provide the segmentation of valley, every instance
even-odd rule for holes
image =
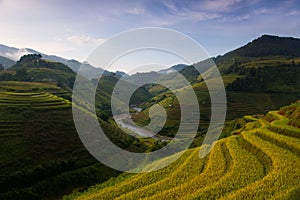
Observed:
[[[144,152],[153,152],[166,146],[176,134],[180,125],[181,114],[180,105],[175,95],[187,88],[177,88],[174,93],[163,86],[155,83],[142,86],[134,92],[130,100],[129,116],[113,116],[111,108],[111,99],[116,85],[119,81],[124,87],[124,93],[129,93],[135,82],[145,79],[160,80],[176,85],[178,81],[174,69],[187,79],[197,98],[200,111],[200,121],[193,121],[191,125],[199,125],[192,145],[178,160],[162,169],[148,173],[137,174],[123,173],[106,166],[93,157],[86,149],[79,137],[73,120],[72,105],[89,114],[93,108],[89,103],[73,97],[72,90],[80,62],[45,55],[32,50],[31,54],[22,56],[18,61],[12,62],[7,58],[0,58],[3,68],[0,73],[0,199],[295,199],[299,199],[300,133],[300,52],[300,39],[263,35],[244,46],[223,55],[212,58],[221,73],[226,91],[227,108],[225,125],[218,141],[215,142],[212,151],[204,158],[199,158],[199,150],[204,147],[202,143],[211,119],[211,105],[210,94],[201,74],[195,69],[201,69],[209,81],[214,81],[215,75],[208,70],[206,61],[201,61],[190,66],[179,64],[158,72],[138,73],[130,76],[124,73],[105,72],[99,81],[95,78],[104,71],[84,63],[85,70],[79,80],[82,85],[90,84],[97,87],[95,97],[95,108],[97,120],[108,138],[116,145],[124,150],[137,153]],[[153,105],[160,105],[166,112],[167,117],[162,129],[156,135],[144,127],[151,123],[150,110]],[[154,162],[146,167],[150,169],[170,161],[172,156]],[[131,118],[138,126],[127,122]],[[191,111],[190,116],[197,115],[196,111]],[[185,137],[194,134],[187,131]],[[89,92],[83,90],[83,96]]]

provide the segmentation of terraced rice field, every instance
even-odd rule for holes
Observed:
[[[199,148],[190,149],[177,161],[165,168],[151,173],[134,175],[130,174],[124,174],[108,181],[103,184],[97,185],[82,193],[75,193],[65,197],[65,199],[80,199],[84,200],[93,199],[145,199],[149,200],[166,199],[238,199],[300,199],[300,128],[295,127],[290,125],[290,118],[281,114],[275,110],[267,114],[273,116],[271,121],[269,116],[260,119],[252,117],[248,117],[250,122],[240,130],[239,134],[217,141],[209,155],[201,160],[198,156]],[[161,160],[154,163],[158,165],[165,160]]]
[[[0,106],[7,106],[11,107],[18,106],[18,107],[23,106],[28,106],[34,109],[52,107],[56,108],[59,107],[59,108],[64,107],[70,105],[69,101],[66,100],[55,95],[48,93],[40,92],[42,93],[25,93],[5,92],[0,92]]]
[[[47,92],[0,92],[0,107],[2,115],[0,118],[0,137],[18,135],[22,134],[24,122],[24,116],[17,115],[21,113],[26,112],[26,110],[30,110],[30,112],[42,112],[52,110],[70,109],[71,103],[67,100],[63,98]]]
[[[96,162],[83,146],[78,135],[73,120],[71,103],[65,98],[70,98],[71,94],[67,89],[58,87],[55,83],[13,82],[1,82],[0,83],[0,195],[0,199],[58,199],[59,195],[68,193],[74,188],[78,188],[101,181],[105,180],[117,172]]]

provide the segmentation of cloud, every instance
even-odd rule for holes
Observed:
[[[104,42],[106,40],[102,38],[93,38],[87,35],[72,35],[74,36],[70,36],[66,39],[70,42],[79,46],[84,45],[98,45]]]
[[[0,54],[2,56],[10,59],[16,61],[20,59],[23,55],[31,54],[33,52],[31,52],[26,49],[19,49],[15,52],[5,52]]]
[[[218,18],[222,15],[218,13],[203,10],[203,8],[198,2],[196,3],[185,3],[184,1],[180,1],[176,2],[176,1],[165,0],[161,2],[163,3],[162,4],[167,11],[162,13],[158,17],[157,21],[161,20],[161,25],[173,25],[178,24],[184,22],[184,23],[189,22],[194,23]]]
[[[198,11],[186,11],[188,12],[183,12],[178,14],[178,17],[182,18],[180,19],[184,21],[198,22],[208,20],[214,19],[220,17],[220,15],[216,13],[209,13]]]
[[[247,5],[242,4],[242,0],[211,0],[195,1],[187,3],[183,1],[177,1],[163,0],[162,3],[164,7],[168,12],[161,15],[160,17],[163,21],[162,25],[175,25],[183,22],[186,23],[194,23],[212,20],[218,19],[222,21],[230,20],[239,21],[250,19],[248,14],[236,12],[236,10],[242,8]]]
[[[165,0],[162,2],[165,7],[174,12],[177,12],[178,10],[176,6],[172,1],[168,0]]]
[[[101,7],[102,12],[98,14],[105,18],[118,18],[123,19],[127,17],[137,17],[146,14],[147,10],[145,7],[145,6],[142,1],[129,1],[126,3],[125,4],[121,2],[116,1],[112,1],[111,3],[104,4],[102,8]]]
[[[288,12],[287,15],[289,16],[300,15],[300,10],[292,10]]]
[[[226,11],[232,9],[233,6],[241,2],[241,0],[207,0],[200,3],[201,8],[204,10],[212,12]]]
[[[134,7],[134,8],[125,9],[124,12],[124,13],[134,15],[141,15],[145,13],[145,9],[143,8]]]
[[[18,47],[29,47],[47,54],[55,54],[69,58],[84,59],[86,55],[106,38],[119,32],[133,28],[148,26],[156,26],[169,28],[181,31],[200,41],[206,41],[205,45],[213,48],[215,52],[219,53],[236,46],[262,33],[283,34],[299,37],[299,20],[295,20],[300,14],[300,5],[297,0],[275,1],[251,0],[192,0],[188,1],[176,0],[168,0],[156,1],[146,0],[142,1],[136,0],[125,2],[121,0],[111,1],[98,1],[71,3],[67,1],[59,1],[59,2],[30,0],[26,1],[8,0],[0,0],[1,26],[0,36],[2,43]],[[21,56],[22,51],[8,56],[15,59]],[[216,42],[218,37],[223,39]]]
[[[255,15],[266,14],[270,13],[270,10],[265,8],[261,8],[254,10],[254,13]]]

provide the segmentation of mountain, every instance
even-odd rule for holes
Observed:
[[[12,60],[2,56],[0,56],[0,65],[1,63],[5,70],[6,69],[10,67],[15,64],[15,61]]]
[[[13,61],[13,62],[18,60],[22,56],[28,54],[38,54],[42,55],[43,59],[50,60],[50,61],[59,62],[64,64],[71,68],[74,72],[77,72],[81,66],[83,67],[82,72],[81,74],[85,76],[85,77],[89,79],[96,78],[103,73],[105,74],[109,74],[111,72],[105,71],[101,68],[95,67],[87,63],[82,63],[73,59],[69,60],[64,58],[53,55],[48,55],[29,48],[22,48],[20,49],[3,45],[0,44],[0,56],[8,59]],[[12,61],[7,64],[7,60],[5,66],[4,64],[2,65],[6,68],[12,66]],[[0,57],[0,63],[2,64],[1,60],[2,60]]]
[[[19,81],[34,81],[43,82],[47,81],[65,85],[71,88],[72,88],[76,75],[74,71],[67,66],[61,63],[47,60],[43,60],[39,54],[29,54],[21,57],[19,61],[9,69],[17,72],[15,74],[15,79]]]
[[[213,58],[221,73],[226,91],[227,103],[227,112],[226,119],[230,120],[242,117],[242,116],[255,113],[262,114],[269,110],[277,109],[281,106],[295,101],[300,99],[300,57],[295,57],[294,45],[291,50],[286,49],[282,52],[275,54],[273,48],[283,43],[285,48],[292,43],[300,40],[293,38],[284,38],[269,36],[263,36],[238,49],[217,58]],[[201,144],[201,134],[205,133],[211,116],[210,103],[210,96],[206,84],[196,68],[207,74],[212,81],[216,75],[212,73],[208,70],[213,63],[208,60],[204,60],[194,64],[195,65],[185,67],[179,71],[190,83],[196,94],[198,99],[201,117],[199,124],[201,125],[198,133],[200,140],[197,144]],[[150,120],[147,113],[150,107],[158,103],[165,106],[168,116],[172,116],[167,122],[162,130],[161,135],[167,134],[169,136],[174,136],[177,132],[177,127],[173,124],[178,124],[180,119],[180,107],[176,105],[176,97],[164,88],[155,86],[149,89],[155,96],[147,102],[140,106],[145,111],[135,115],[132,117],[138,124],[146,124]],[[261,53],[265,56],[254,56],[252,48],[253,43],[256,47],[264,46],[264,51]],[[176,78],[168,79],[172,84],[176,84]],[[172,76],[171,72],[168,76],[164,75],[165,78]],[[242,54],[240,49],[247,52]],[[291,53],[291,55],[285,54],[286,51]],[[265,46],[266,41],[271,44]],[[172,108],[167,107],[171,104],[173,104]],[[153,78],[159,75],[153,74]],[[179,117],[175,120],[175,115]],[[270,52],[270,54],[264,53],[263,52]]]
[[[5,45],[0,44],[0,56],[2,56],[14,61],[15,61],[19,60],[21,56],[28,54],[40,54],[40,53],[34,50],[26,48],[23,48],[19,49],[14,47],[10,47]]]
[[[267,35],[262,35],[262,36],[243,46],[227,53],[221,56],[210,58],[214,61],[222,75],[236,74],[240,76],[236,82],[229,86],[230,90],[243,91],[241,90],[250,91],[284,92],[294,92],[299,91],[300,87],[299,75],[300,51],[300,39],[289,37],[283,37]],[[207,64],[205,60],[194,64],[193,66],[183,68],[180,72],[188,75],[190,81],[199,79],[199,75],[194,68],[204,71],[213,62],[208,62]],[[217,76],[214,74],[209,74],[210,78]],[[287,75],[290,78],[286,78]]]
[[[300,39],[289,37],[282,37],[266,35],[263,35],[244,46],[216,58],[215,61],[223,75],[230,74],[237,74],[242,76],[228,85],[227,89],[234,91],[249,91],[279,93],[277,92],[288,93],[299,93],[300,89]]]
[[[178,64],[162,70],[157,71],[143,72],[138,72],[129,76],[125,74],[124,79],[125,80],[134,84],[140,84],[146,82],[152,83],[158,81],[163,81],[160,83],[163,83],[165,79],[167,81],[171,79],[174,79],[176,75],[174,72],[178,72],[183,70],[188,66],[184,64]]]
[[[178,64],[173,66],[172,66],[169,68],[158,71],[159,74],[166,74],[174,72],[178,71],[176,72],[180,71],[188,65],[182,64]]]
[[[113,74],[120,77],[125,75],[127,77],[129,76],[125,73],[120,71],[117,71],[114,73],[108,71],[98,67],[95,67],[86,62],[82,63],[74,59],[69,60],[58,56],[45,54],[29,48],[22,48],[20,49],[3,45],[0,44],[0,63],[5,67],[3,68],[8,68],[14,64],[21,56],[28,54],[41,54],[43,58],[44,59],[56,62],[59,62],[64,64],[71,68],[74,72],[78,72],[79,68],[82,67],[81,72],[81,74],[85,77],[89,79],[97,78],[101,75],[111,75]],[[167,69],[161,70],[156,73],[161,74],[166,74],[181,70],[187,66],[188,65],[182,64],[177,64]],[[145,73],[139,73],[143,76],[147,76],[149,74]]]
[[[296,38],[288,37],[283,37],[268,35],[262,35],[262,36],[235,50],[229,52],[221,56],[213,57],[212,59],[218,66],[221,72],[227,73],[227,71],[232,69],[234,65],[238,64],[249,63],[259,60],[263,60],[268,64],[266,61],[267,60],[271,62],[277,62],[284,61],[292,63],[292,58],[300,57],[300,39]],[[160,76],[169,74],[176,71],[180,72],[189,80],[197,80],[199,75],[197,71],[193,68],[184,64],[178,64],[166,69],[154,72],[140,73],[135,74],[128,78],[134,80],[158,80]],[[209,60],[204,60],[192,65],[203,72],[212,64]],[[273,59],[277,56],[277,60]]]
[[[129,75],[124,72],[120,71],[116,71],[115,74],[115,76],[120,77],[125,76],[123,77],[128,77]]]
[[[62,61],[60,62],[70,67],[74,72],[78,72],[78,71],[81,66],[81,72],[80,74],[89,79],[98,78],[101,74],[108,75],[112,73],[107,71],[101,68],[97,68],[85,62],[83,63],[78,62],[77,60],[71,59],[72,60],[68,60]]]
[[[224,60],[236,57],[256,57],[277,56],[300,57],[300,40],[299,38],[287,37],[283,37],[268,35],[262,35],[262,36],[254,40],[246,45],[234,50],[227,53],[222,56],[218,56],[216,59],[217,64],[218,63]]]

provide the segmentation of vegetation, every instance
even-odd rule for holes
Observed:
[[[227,104],[227,120],[234,120],[250,114],[265,114],[270,110],[279,109],[280,107],[300,99],[300,77],[298,77],[300,73],[300,56],[299,51],[290,47],[292,46],[300,48],[300,39],[288,38],[282,38],[265,35],[238,49],[213,59],[220,71],[226,88]],[[157,103],[165,106],[168,116],[164,129],[160,132],[161,135],[174,136],[178,130],[180,115],[180,107],[176,103],[175,94],[160,86],[154,86],[149,89],[155,96],[140,106],[144,111],[133,116],[133,119],[139,124],[144,125],[149,123],[148,111],[151,106]],[[203,136],[206,132],[210,119],[210,97],[206,84],[195,68],[205,71],[212,63],[206,60],[184,68],[178,71],[189,80],[197,96],[199,104],[201,117],[199,122],[199,127],[196,140],[194,141],[193,146],[197,146],[201,143]],[[226,136],[230,126],[235,127],[230,122],[226,122],[226,126],[224,131],[222,137]],[[210,81],[214,81],[214,74],[210,74]],[[299,123],[298,117],[292,123]],[[170,81],[176,82],[176,77]],[[173,106],[168,107],[169,104]]]
[[[300,72],[300,64],[280,64],[280,66],[268,66],[267,62],[265,67],[253,68],[241,68],[235,72],[239,73],[243,73],[238,71],[244,69],[244,77],[236,79],[236,80],[227,86],[228,90],[239,91],[250,91],[267,92],[296,93],[300,88],[299,76]],[[287,80],[286,77],[291,77]]]
[[[50,197],[54,197],[72,190],[72,188],[85,187],[99,181],[105,180],[111,176],[116,175],[118,172],[96,162],[83,147],[78,137],[72,120],[71,105],[70,101],[62,97],[69,96],[68,92],[54,84],[49,83],[21,82],[12,81],[14,82],[0,82],[0,140],[1,144],[0,148],[1,152],[0,157],[1,172],[0,185],[0,195],[1,199],[37,198],[39,199],[46,196]]]
[[[300,187],[299,178],[300,173],[299,169],[300,159],[300,142],[299,137],[294,137],[288,136],[282,132],[270,131],[270,127],[279,126],[284,130],[289,132],[288,127],[292,128],[300,136],[300,129],[289,124],[293,118],[295,112],[299,113],[300,102],[282,108],[278,111],[269,112],[265,117],[247,116],[243,119],[248,122],[235,131],[234,135],[217,141],[209,155],[206,158],[198,159],[199,147],[188,150],[179,160],[165,168],[151,173],[134,175],[124,174],[117,178],[112,179],[102,184],[94,186],[85,192],[75,193],[64,197],[64,199],[179,199],[298,199]],[[161,161],[157,161],[152,165],[159,165]],[[277,115],[270,121],[270,115]]]
[[[300,44],[300,39],[296,38],[286,37],[287,38],[282,37],[267,35],[262,35],[262,36],[250,42],[246,45],[228,53],[223,56],[225,57],[221,58],[219,56],[219,60],[226,59],[229,57],[240,56],[258,57],[273,56],[288,56],[299,57],[300,55],[300,51],[298,48]]]
[[[213,58],[222,75],[227,92],[227,120],[219,141],[214,144],[214,148],[206,158],[199,159],[198,153],[210,120],[210,97],[206,84],[196,68],[205,71],[211,64],[208,59],[190,66],[174,66],[190,83],[197,96],[200,109],[200,121],[191,122],[199,125],[197,136],[189,150],[173,164],[163,169],[150,173],[137,175],[118,172],[96,161],[86,150],[79,139],[73,122],[71,106],[73,104],[88,112],[92,108],[89,104],[71,96],[76,73],[64,64],[42,59],[40,54],[25,55],[16,63],[0,56],[0,95],[0,199],[56,199],[75,191],[65,199],[233,199],[300,199],[299,171],[300,107],[299,102],[283,107],[278,111],[271,111],[300,99],[300,81],[299,74],[300,64],[300,39],[263,36],[240,48],[219,57]],[[112,117],[110,103],[115,85],[119,81],[127,94],[133,86],[132,82],[147,79],[164,81],[169,84],[178,85],[178,74],[161,72],[139,73],[120,81],[120,73],[105,72],[103,77],[99,80],[80,77],[80,84],[99,84],[95,95],[97,119],[110,140],[123,149],[134,152],[147,152],[156,150],[165,146],[167,142],[149,138],[138,139],[128,135],[118,128]],[[155,104],[159,104],[165,108],[168,117],[165,125],[159,134],[170,137],[175,135],[180,124],[180,106],[175,95],[186,88],[178,88],[173,92],[159,84],[147,84],[136,90],[130,101],[130,105],[142,108],[142,112],[130,110],[133,120],[140,125],[146,125],[150,122],[148,109]],[[85,73],[96,77],[91,67],[86,63]],[[170,160],[166,158],[155,162],[148,166],[150,168]],[[81,65],[76,60],[68,63],[77,68]],[[207,72],[211,82],[215,80],[215,74]],[[99,184],[86,190],[90,185]]]
[[[116,176],[119,172],[103,165],[93,158],[83,146],[78,136],[73,122],[70,98],[71,94],[67,89],[60,88],[57,83],[38,82],[2,81],[0,84],[0,144],[0,199],[32,199],[51,198],[55,199],[59,197],[63,194],[69,193],[74,189],[82,189],[96,183],[102,182],[113,176]],[[146,151],[149,147],[142,144],[139,140],[127,135],[113,126],[99,119],[102,126],[110,139],[122,148],[132,151]]]

